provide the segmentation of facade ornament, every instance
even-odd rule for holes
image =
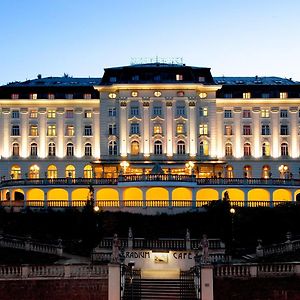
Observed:
[[[120,251],[120,245],[121,247],[120,241],[117,234],[114,234],[112,246],[112,253],[111,262],[114,263],[119,263],[120,261],[119,257]]]

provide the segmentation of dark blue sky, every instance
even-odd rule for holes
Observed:
[[[236,0],[217,0],[213,1],[191,0],[84,0],[0,0],[0,84],[12,81],[34,78],[40,73],[44,76],[59,76],[67,73],[73,76],[101,76],[105,67],[129,64],[131,57],[183,57],[184,63],[190,65],[211,67],[213,75],[228,75],[254,76],[275,75],[300,80],[300,62],[299,58],[300,48],[299,28],[300,0],[254,0],[250,1]]]

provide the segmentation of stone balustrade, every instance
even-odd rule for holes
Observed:
[[[296,240],[292,241],[288,240],[287,241],[283,243],[265,246],[263,246],[259,245],[256,250],[256,255],[259,257],[263,257],[267,256],[280,254],[295,251],[299,249],[300,249],[300,240]]]

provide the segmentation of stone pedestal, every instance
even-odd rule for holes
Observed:
[[[108,265],[109,270],[108,271],[108,300],[120,300],[121,295],[120,291],[121,281],[121,275],[120,264],[116,264],[112,263]]]
[[[201,299],[204,300],[212,300],[214,299],[213,286],[213,266],[211,265],[202,265],[201,268]]]

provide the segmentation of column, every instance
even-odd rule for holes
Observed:
[[[242,138],[241,127],[241,109],[240,107],[236,107],[235,109],[234,107],[234,126],[235,126],[233,134],[235,135],[235,147],[234,156],[237,158],[239,158],[243,156],[242,145],[241,136]]]
[[[290,146],[291,144],[289,154],[292,158],[296,158],[299,157],[298,138],[298,133],[297,114],[298,110],[297,107],[293,107],[291,108],[290,109]]]
[[[119,207],[122,208],[124,207],[124,189],[123,188],[119,188],[119,197],[120,201],[119,199],[120,204]]]
[[[196,200],[197,188],[192,188],[192,207],[195,208],[196,208]]]
[[[146,195],[146,189],[148,188],[141,188],[142,190],[142,194],[143,208],[147,208]]]
[[[217,118],[217,122],[216,135],[217,135],[216,142],[217,154],[217,158],[221,158],[225,156],[224,145],[223,140],[224,132],[224,128],[223,111],[223,107],[222,109],[221,107],[216,109]]]
[[[197,142],[196,144],[197,139],[196,120],[195,105],[197,104],[193,101],[192,101],[190,102],[189,103],[189,109],[188,122],[188,126],[189,132],[188,130],[189,144],[189,153],[191,157],[195,157],[197,152]]]
[[[57,119],[57,149],[56,153],[57,157],[62,158],[65,156],[64,145],[64,118],[63,120],[64,114],[64,108],[58,108],[56,113]]]
[[[166,148],[167,156],[173,156],[173,116],[172,103],[173,102],[169,101],[167,102],[166,103],[166,111],[167,109],[166,118]]]
[[[3,107],[2,112],[2,129],[3,127],[2,136],[2,142],[3,140],[2,147],[2,156],[6,158],[10,156],[10,132],[11,128],[10,121],[10,117],[9,112],[10,114],[10,109],[4,109]]]
[[[79,158],[83,156],[82,154],[82,150],[83,146],[82,141],[83,132],[82,125],[82,108],[76,108],[74,112],[75,112],[75,146],[74,153],[75,157]]]
[[[72,207],[72,190],[70,187],[68,190],[68,206],[71,207]],[[75,198],[74,200],[76,200]]]
[[[20,155],[23,159],[24,158],[28,157],[28,142],[29,130],[28,113],[28,109],[26,108],[21,108],[21,148]]]
[[[44,209],[47,209],[48,199],[48,189],[45,189],[44,187]]]
[[[260,108],[258,107],[254,107],[252,113],[252,127],[253,133],[252,131],[253,137],[253,148],[252,146],[253,152],[253,156],[256,158],[260,157],[262,155],[261,151],[260,132],[260,124],[259,120]]]
[[[213,266],[209,265],[202,265],[201,268],[201,299],[204,300],[212,300],[214,299],[213,286]]]
[[[147,101],[148,102],[143,102],[143,134],[143,149],[142,149],[144,156],[150,156],[150,117],[149,106],[149,102]]]
[[[46,108],[39,108],[39,117],[38,115],[39,123],[39,147],[38,156],[41,158],[45,158],[46,156],[46,134],[47,130],[46,113]]]
[[[121,290],[120,291],[121,281],[121,273],[120,264],[113,263],[109,263],[111,264],[108,264],[108,300],[120,300]]]
[[[217,132],[216,119],[217,115],[216,110],[216,102],[211,102],[209,106],[209,127],[210,145],[210,156],[212,157],[216,157],[218,152],[217,147]]]
[[[94,108],[93,111],[93,156],[97,158],[99,158],[101,153],[100,148],[100,121],[99,116],[100,118],[99,108]]]
[[[172,205],[172,193],[173,189],[171,188],[167,188],[168,192],[168,196],[169,208],[170,208],[174,207]]]
[[[271,120],[272,132],[271,130],[272,138],[272,156],[273,158],[277,158],[280,156],[279,151],[279,142],[280,132],[279,113],[279,109],[278,107],[275,107],[271,108]]]
[[[128,115],[127,110],[127,103],[126,101],[122,101],[120,104],[120,121],[119,125],[120,139],[120,154],[122,157],[126,157],[127,155],[127,122],[128,124],[127,115]]]

